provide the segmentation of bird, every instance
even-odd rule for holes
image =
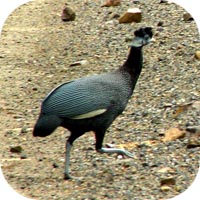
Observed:
[[[55,131],[57,127],[62,127],[66,129],[70,132],[70,135],[66,141],[65,148],[65,159],[64,180],[73,179],[69,171],[70,163],[70,152],[74,141],[85,133],[93,130],[95,137],[95,148],[98,153],[108,153],[110,154],[115,153],[134,158],[133,154],[124,149],[103,147],[103,142],[106,131],[112,123],[125,109],[132,94],[142,69],[143,65],[143,47],[153,41],[154,41],[152,27],[142,27],[134,31],[134,37],[129,47],[129,52],[126,61],[119,67],[113,71],[100,74],[87,76],[63,83],[55,88],[46,96],[42,102],[40,112],[32,133],[34,137],[46,137]]]

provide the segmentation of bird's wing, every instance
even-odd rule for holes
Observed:
[[[74,81],[63,84],[54,89],[45,99],[42,104],[42,112],[48,114],[55,114],[61,117],[76,119],[81,119],[93,117],[101,114],[105,112],[113,103],[116,99],[115,95],[115,92],[112,92],[113,89],[110,84],[108,84],[100,78],[100,80],[98,76],[91,77],[86,78],[78,79]],[[116,95],[118,95],[117,93],[116,91]]]

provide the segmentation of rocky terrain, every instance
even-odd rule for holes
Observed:
[[[8,183],[17,191],[27,197],[34,199],[73,199],[98,200],[102,199],[143,200],[158,200],[171,198],[186,190],[192,183],[199,167],[200,135],[198,128],[200,124],[200,61],[195,54],[199,49],[199,34],[195,22],[190,18],[184,20],[185,10],[179,6],[172,3],[161,3],[157,0],[135,1],[122,1],[118,6],[102,7],[105,2],[85,0],[67,1],[68,5],[75,13],[74,21],[62,21],[61,16],[66,1],[60,0],[36,0],[20,7],[13,12],[6,21],[0,40],[0,67],[1,71],[0,82],[1,87],[0,98],[0,113],[1,166]],[[59,127],[53,134],[45,138],[32,138],[32,129],[40,111],[40,105],[42,100],[49,91],[61,83],[84,76],[110,71],[115,69],[124,62],[128,54],[128,46],[133,36],[133,31],[142,26],[152,26],[156,42],[144,48],[144,67],[132,97],[125,111],[112,125],[107,132],[104,144],[110,143],[126,149],[135,154],[134,158],[125,158],[115,155],[96,154],[94,147],[94,133],[87,133],[75,142],[71,156],[71,172],[73,176],[83,177],[80,181],[74,180],[67,181],[63,180],[65,145],[69,132]],[[137,7],[142,11],[142,20],[138,23],[119,23],[118,18],[124,14],[128,9]]]

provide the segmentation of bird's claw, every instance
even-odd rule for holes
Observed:
[[[128,157],[133,158],[134,158],[134,155],[128,151],[127,150],[123,150],[122,148],[122,154]]]
[[[67,173],[65,173],[64,176],[64,180],[73,180],[81,183],[82,181],[83,183],[83,177],[76,177],[72,176]]]
[[[73,179],[73,177],[67,173],[64,173],[64,180],[69,180]]]

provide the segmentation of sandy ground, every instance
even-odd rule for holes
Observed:
[[[3,173],[11,186],[25,196],[35,199],[121,199],[149,200],[167,199],[176,195],[187,189],[194,179],[198,169],[200,146],[188,148],[191,134],[187,133],[184,137],[168,142],[163,142],[164,133],[172,127],[184,130],[186,126],[196,126],[200,124],[200,111],[199,107],[200,87],[199,83],[200,71],[200,62],[194,58],[195,51],[199,49],[199,35],[194,21],[187,22],[183,21],[184,10],[175,4],[160,3],[156,0],[148,0],[135,3],[131,1],[122,1],[122,5],[115,7],[101,7],[103,1],[91,1],[87,0],[67,1],[76,14],[75,22],[62,22],[60,17],[65,1],[51,0],[40,0],[23,5],[12,13],[6,22],[1,36],[0,55],[0,83],[1,87],[0,98],[0,118],[1,162]],[[84,178],[80,181],[73,180],[69,181],[63,181],[65,145],[69,132],[59,127],[53,134],[45,138],[32,138],[32,129],[39,113],[41,101],[49,91],[61,83],[83,76],[105,72],[115,69],[125,61],[128,53],[128,45],[134,31],[141,26],[153,26],[156,42],[144,48],[144,67],[140,78],[127,108],[108,130],[105,139],[105,143],[121,144],[121,146],[135,154],[135,158],[120,158],[116,155],[102,155],[95,152],[93,133],[87,133],[75,142],[71,157],[71,173],[75,176]],[[143,13],[142,23],[132,24],[119,24],[116,16],[121,16],[129,7],[139,7]],[[12,147],[20,146],[23,152],[17,153],[11,152]],[[76,66],[69,66],[74,63],[85,59],[87,64]],[[173,182],[168,182],[163,190],[162,181],[171,178]]]

